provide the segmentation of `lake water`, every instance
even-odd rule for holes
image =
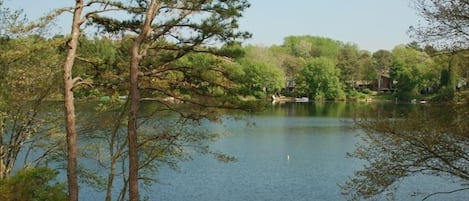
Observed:
[[[155,196],[164,200],[257,200],[338,200],[342,197],[337,186],[337,181],[343,181],[353,172],[355,162],[344,158],[346,152],[352,151],[356,140],[349,120],[345,118],[338,118],[307,116],[272,116],[268,114],[251,116],[250,121],[256,122],[254,127],[247,127],[242,122],[227,124],[226,129],[232,132],[232,136],[226,137],[215,144],[214,148],[237,157],[239,162],[223,164],[207,157],[197,157],[194,161],[182,165],[182,173],[162,172],[161,181],[167,181],[170,185],[158,185],[154,190]]]
[[[248,126],[245,121],[227,121],[222,125],[214,125],[210,128],[216,131],[230,131],[230,135],[213,143],[212,148],[236,157],[239,161],[228,163],[221,163],[209,156],[201,155],[194,156],[194,160],[180,163],[180,172],[164,167],[158,174],[159,182],[147,189],[142,189],[142,195],[147,196],[149,200],[180,201],[277,201],[346,200],[338,185],[344,183],[348,177],[352,176],[354,171],[362,167],[362,162],[346,157],[346,152],[352,152],[359,141],[358,135],[361,131],[353,128],[353,121],[352,117],[358,108],[377,107],[399,107],[395,105],[374,105],[335,103],[289,103],[281,105],[273,105],[265,111],[249,115],[246,119],[255,126]],[[401,184],[402,188],[397,195],[398,200],[421,200],[422,196],[411,195],[416,191],[434,191],[443,189],[449,186],[446,180],[437,178],[420,178],[411,178]],[[451,200],[467,200],[468,192],[443,197],[437,197],[429,200],[439,200],[445,198]],[[101,200],[102,195],[82,191],[81,200]],[[412,106],[400,106],[405,109]],[[83,191],[89,191],[84,187]]]

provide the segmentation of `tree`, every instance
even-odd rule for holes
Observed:
[[[72,72],[78,44],[78,40],[81,34],[81,30],[80,27],[84,22],[82,15],[84,4],[83,0],[77,0],[73,12],[72,26],[70,39],[67,42],[68,50],[63,69],[64,69],[63,77],[64,87],[64,108],[66,127],[67,151],[67,172],[68,192],[69,194],[68,201],[78,201],[78,196],[79,192],[77,171],[77,140],[75,112],[73,88],[82,81],[80,77],[73,77]]]
[[[373,58],[373,65],[375,68],[379,76],[380,75],[384,75],[388,73],[393,63],[392,53],[386,50],[379,50],[375,52],[374,52],[372,56]]]
[[[275,53],[269,48],[251,45],[244,48],[245,53],[244,57],[235,60],[236,63],[240,64],[240,67],[244,73],[240,78],[243,84],[242,95],[253,95],[259,98],[263,98],[267,95],[272,95],[284,88],[285,82],[285,74],[282,68],[282,59],[277,52]]]
[[[338,54],[337,57],[337,64],[336,64],[341,73],[340,78],[341,81],[344,85],[345,86],[350,89],[354,89],[355,87],[355,82],[360,79],[360,69],[358,65],[359,53],[358,48],[356,45],[350,44],[346,44],[340,49]]]
[[[362,51],[359,56],[358,61],[359,68],[361,72],[360,74],[361,76],[360,78],[361,80],[370,81],[376,80],[377,76],[378,78],[376,70],[373,65],[373,59],[371,54],[367,51]]]
[[[469,143],[469,127],[466,121],[469,116],[467,103],[459,105],[446,105],[442,107],[422,107],[416,108],[407,113],[399,111],[375,111],[379,116],[363,114],[356,119],[357,126],[365,131],[363,138],[364,142],[349,156],[366,161],[366,165],[355,173],[342,187],[345,194],[349,195],[351,200],[379,199],[388,194],[393,194],[401,181],[413,176],[440,176],[448,178],[448,182],[453,182],[460,185],[460,188],[443,192],[423,192],[422,201],[436,195],[452,193],[462,191],[468,191],[469,177],[469,158],[467,150]]]
[[[379,50],[375,52],[374,52],[372,56],[373,63],[372,64],[376,72],[376,78],[374,79],[378,80],[378,90],[382,89],[381,76],[388,76],[390,72],[390,70],[393,64],[393,58],[392,53],[386,50]]]
[[[73,13],[70,35],[66,43],[67,48],[66,50],[67,54],[63,66],[63,77],[64,89],[63,87],[64,105],[65,121],[67,148],[67,178],[69,195],[68,200],[71,201],[78,201],[79,188],[78,185],[78,171],[77,156],[78,152],[77,145],[76,119],[75,117],[74,90],[79,84],[89,84],[79,76],[75,77],[72,75],[75,61],[77,57],[78,41],[82,34],[82,26],[88,19],[91,15],[105,12],[110,10],[105,7],[110,2],[96,1],[90,1],[85,4],[85,0],[77,0],[72,8],[60,8],[55,10],[35,23],[32,27],[41,25],[43,26],[48,24],[52,20],[65,12],[69,12]],[[95,8],[95,5],[98,9],[92,9],[91,11],[84,13],[84,8]],[[100,4],[103,8],[99,8]]]
[[[469,2],[462,0],[430,0],[432,1],[424,0],[413,0],[415,10],[423,17],[427,24],[425,24],[410,28],[410,32],[414,38],[423,43],[431,44],[438,49],[442,50],[443,49],[451,50],[466,49],[469,45],[468,41],[469,33],[467,30],[469,25],[468,23],[469,9]]]
[[[296,77],[297,75],[301,70],[304,66],[304,59],[292,56],[293,55],[285,55],[283,59],[282,66],[282,67],[284,70],[285,74],[288,79],[292,79]]]
[[[96,37],[91,39],[83,35],[79,40],[79,46],[77,50],[77,62],[75,63],[74,72],[85,80],[93,84],[93,88],[87,87],[89,88],[82,87],[77,89],[75,95],[77,98],[98,96],[102,94],[110,95],[109,94],[117,93],[117,89],[122,89],[121,84],[118,78],[120,74],[126,72],[127,68],[123,68],[122,63],[127,62],[128,58],[123,58],[119,48],[120,45],[125,45],[124,41],[119,40],[104,36]]]
[[[420,91],[419,90],[425,87],[426,80],[424,75],[428,72],[428,67],[433,66],[433,62],[429,56],[425,52],[421,52],[417,50],[411,48],[407,48],[402,46],[398,46],[394,48],[392,53],[393,57],[393,65],[390,72],[391,78],[397,82],[395,86],[397,93],[398,98],[409,100],[414,98],[419,95]]]
[[[57,41],[49,41],[37,36],[30,36],[28,37],[14,38],[6,40],[0,42],[2,49],[0,56],[0,63],[1,69],[0,84],[1,88],[0,93],[1,100],[0,105],[0,178],[5,178],[9,176],[14,167],[21,167],[25,165],[26,161],[34,161],[38,158],[23,159],[24,163],[16,163],[21,160],[22,153],[27,153],[28,150],[33,150],[40,139],[48,135],[48,129],[44,129],[43,126],[49,124],[51,129],[56,126],[48,115],[40,115],[41,108],[48,104],[45,100],[57,92],[55,87],[51,83],[56,83],[58,73],[57,68],[59,64],[59,58],[57,57],[54,46],[59,45]],[[38,165],[34,162],[30,162],[30,165]],[[25,47],[19,51],[18,47]],[[43,57],[50,58],[44,61]]]
[[[202,1],[198,0],[184,1],[148,1],[140,0],[131,2],[127,4],[120,2],[107,2],[109,6],[130,14],[132,19],[122,21],[99,15],[99,13],[90,16],[93,22],[102,26],[109,32],[134,31],[137,35],[131,49],[130,74],[130,102],[128,124],[129,178],[129,195],[130,201],[139,201],[138,173],[139,167],[139,145],[137,131],[137,116],[141,94],[139,86],[143,80],[152,83],[148,88],[156,91],[161,95],[168,96],[180,101],[186,102],[198,107],[221,107],[230,102],[228,98],[222,98],[222,93],[218,93],[211,97],[201,91],[200,84],[198,79],[174,79],[174,73],[185,78],[192,78],[191,69],[186,66],[179,66],[174,62],[192,52],[207,53],[217,55],[213,48],[207,48],[208,43],[216,41],[223,42],[232,41],[249,37],[249,33],[237,32],[238,25],[237,20],[249,5],[245,0],[225,1]],[[229,77],[218,64],[208,70],[222,77]],[[189,117],[200,119],[206,117],[211,114],[198,110]],[[184,96],[166,87],[171,85],[179,91],[191,91],[190,96]],[[230,89],[229,82],[219,83],[220,89]],[[224,100],[215,102],[216,99]],[[140,79],[145,77],[149,79]]]
[[[38,35],[28,35],[24,33],[16,33],[14,30],[18,27],[24,25],[27,21],[23,15],[22,11],[14,11],[2,7],[3,1],[0,1],[0,10],[1,14],[0,27],[1,27],[0,44],[1,48],[0,53],[0,179],[4,179],[10,177],[14,168],[22,168],[25,166],[36,166],[42,161],[43,157],[34,158],[30,157],[28,153],[36,148],[41,140],[48,137],[50,130],[54,128],[56,119],[51,120],[51,117],[44,114],[39,114],[43,106],[47,105],[45,100],[56,92],[56,88],[50,82],[54,83],[58,74],[57,65],[59,65],[59,59],[54,49],[61,43],[55,40],[48,40]],[[47,152],[54,148],[44,148]],[[46,129],[43,125],[49,125]]]
[[[279,68],[269,63],[254,60],[246,58],[237,62],[240,64],[243,71],[243,76],[238,79],[243,80],[243,90],[240,92],[244,95],[254,95],[259,98],[263,98],[270,93],[270,94],[274,94],[279,91],[284,87],[285,83],[285,77],[283,71]]]
[[[300,76],[298,83],[298,91],[313,98],[318,100],[327,99],[341,99],[345,98],[345,94],[343,91],[342,86],[339,79],[340,74],[340,70],[336,68],[334,60],[328,58],[320,57],[309,60],[303,70],[301,71]]]
[[[14,175],[6,179],[0,179],[0,199],[4,201],[15,201],[19,200],[24,201],[64,201],[67,197],[66,190],[64,185],[55,181],[58,174],[58,172],[50,169],[44,168],[27,168],[18,172]]]
[[[291,55],[298,57],[306,58],[317,57],[325,57],[329,58],[336,59],[340,48],[341,44],[340,42],[329,38],[309,36],[289,36],[284,39],[283,47],[285,47]]]

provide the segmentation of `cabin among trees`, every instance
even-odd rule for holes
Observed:
[[[393,81],[389,75],[380,75],[379,78],[372,82],[371,89],[380,93],[394,92],[392,91],[394,91],[393,82]]]
[[[355,81],[354,84],[355,89],[362,91],[367,89],[368,90],[375,91],[379,93],[391,93],[395,91],[392,78],[387,73],[386,75],[382,75],[378,78],[374,80],[363,80]],[[291,79],[286,79],[286,87],[282,90],[282,94],[287,95],[292,94],[290,93],[295,93],[297,85],[295,79],[289,78]]]
[[[358,81],[355,83],[356,85],[359,90],[363,90],[367,89],[378,92],[379,93],[386,93],[393,92],[394,90],[393,82],[392,78],[388,75],[382,75],[378,77],[380,78],[370,81],[362,80]]]

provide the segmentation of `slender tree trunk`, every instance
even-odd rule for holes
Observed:
[[[144,42],[151,33],[152,29],[151,24],[156,15],[158,8],[158,0],[152,0],[147,9],[144,23],[142,26],[142,31],[136,39],[131,50],[130,77],[130,101],[128,125],[128,138],[129,160],[129,201],[139,201],[138,173],[139,165],[138,146],[137,123],[137,115],[139,108],[140,95],[138,86],[139,70],[139,64],[146,52],[145,47],[142,48]]]
[[[67,153],[67,172],[68,190],[69,194],[68,197],[68,201],[78,201],[79,188],[78,188],[77,165],[77,135],[75,125],[75,113],[73,89],[74,84],[74,80],[72,76],[72,70],[76,54],[78,39],[80,35],[80,19],[83,8],[83,0],[76,0],[76,3],[73,18],[71,34],[71,37],[67,43],[69,49],[68,50],[66,60],[64,66],[64,72],[63,76],[64,84],[64,103],[66,122]]]
[[[6,169],[4,161],[5,158],[4,153],[4,148],[3,143],[4,142],[0,143],[0,180],[6,178],[7,174],[6,173]],[[2,132],[1,132],[0,135],[4,133]],[[0,136],[1,139],[3,137],[1,136]]]
[[[115,164],[116,162],[113,158],[110,166],[110,170],[107,181],[106,194],[105,201],[111,201],[112,199],[112,187],[115,175]]]
[[[138,65],[140,60],[139,51],[139,45],[135,45],[132,49],[132,58],[130,68],[130,106],[129,110],[128,131],[128,137],[129,159],[129,201],[139,201],[138,176],[138,170],[139,162],[138,157],[138,153],[137,120],[137,114],[139,107],[139,102],[140,96],[138,88]]]

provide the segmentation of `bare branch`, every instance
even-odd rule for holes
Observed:
[[[444,192],[438,192],[432,193],[426,196],[421,200],[424,201],[436,195],[445,194],[450,194],[462,191],[469,190],[469,188],[460,188],[462,189],[457,189],[452,191]]]

